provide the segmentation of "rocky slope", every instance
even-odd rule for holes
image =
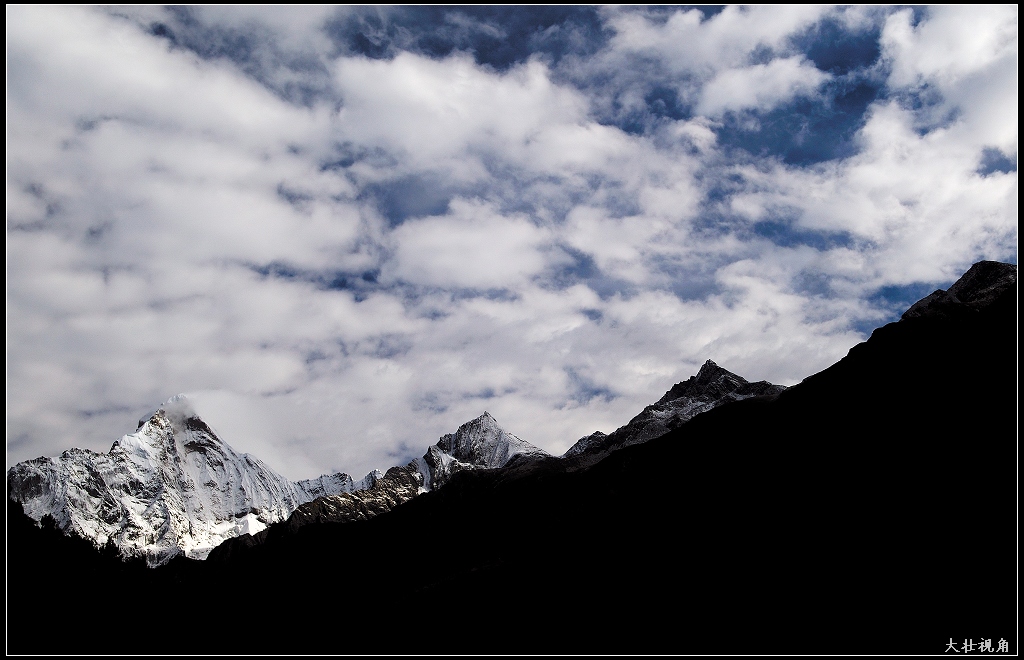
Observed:
[[[22,505],[27,515],[37,521],[50,514],[60,529],[103,545],[111,540],[124,556],[144,556],[151,565],[160,564],[179,554],[202,559],[226,538],[258,532],[273,523],[285,520],[299,505],[322,496],[349,493],[372,486],[376,480],[374,473],[356,483],[345,473],[296,482],[289,481],[249,454],[240,454],[223,442],[192,408],[185,396],[177,395],[166,402],[133,433],[116,440],[107,454],[72,448],[55,458],[43,457],[18,464],[7,471],[8,496]]]
[[[768,396],[778,394],[787,388],[766,381],[750,382],[707,359],[697,375],[673,386],[658,402],[647,407],[627,424],[610,434],[605,434],[600,431],[580,439],[564,453],[565,458],[579,457],[585,454],[596,457],[605,455],[612,450],[641,443],[661,436],[677,428],[699,414],[726,403],[758,396]]]
[[[112,543],[124,557],[143,557],[151,566],[161,565],[180,554],[202,560],[226,540],[241,537],[238,543],[244,547],[263,542],[271,525],[288,521],[281,531],[293,530],[313,522],[345,522],[372,518],[428,490],[444,485],[456,472],[501,467],[515,457],[537,457],[550,455],[502,429],[488,412],[431,445],[422,458],[383,473],[375,470],[357,482],[344,472],[295,483],[278,474],[255,457],[234,451],[197,415],[184,395],[172,397],[147,419],[141,420],[137,431],[115,441],[107,454],[72,448],[54,458],[43,457],[18,464],[7,471],[8,495],[36,522],[50,515],[59,530],[92,541],[97,547]]]
[[[505,466],[514,456],[533,457],[550,457],[547,452],[507,432],[499,426],[493,417],[486,410],[483,415],[463,425],[454,433],[441,437],[437,444],[430,446],[422,459],[429,466],[430,480],[429,488],[440,488],[456,473],[463,470],[496,468]]]
[[[990,306],[1005,290],[1016,285],[1017,265],[990,261],[980,261],[975,264],[947,290],[939,289],[914,304],[902,315],[901,319],[947,317],[951,315],[976,313]]]
[[[143,647],[154,653],[421,654],[441,649],[448,654],[600,654],[803,655],[942,654],[948,640],[1006,639],[1015,653],[1017,542],[1017,304],[1014,272],[988,304],[973,308],[962,300],[940,315],[912,317],[880,328],[841,361],[775,396],[757,396],[717,406],[661,437],[616,451],[591,467],[570,470],[569,459],[510,460],[501,470],[466,469],[441,487],[378,516],[350,524],[316,524],[223,562],[176,559],[154,570],[123,564],[47,527],[37,528],[12,505],[8,515],[8,649],[11,654],[129,653]],[[178,629],[209,625],[229,633],[208,636],[155,634],[151,619],[117,618],[127,603],[155,600]],[[54,607],[65,594],[86,599],[87,608]]]
[[[386,512],[424,492],[441,488],[458,472],[505,467],[515,459],[551,458],[550,454],[504,430],[486,410],[481,416],[460,426],[455,432],[441,437],[437,443],[429,447],[423,457],[403,466],[392,467],[370,487],[362,490],[321,497],[298,507],[288,519],[265,530],[242,534],[227,540],[209,555],[212,560],[225,561],[254,546],[294,533],[300,528],[313,523],[336,523],[366,520]]]
[[[300,482],[290,482],[251,456],[239,454],[222,442],[181,397],[175,397],[140,425],[138,431],[117,441],[106,455],[72,448],[56,459],[42,458],[20,464],[8,472],[8,492],[37,522],[49,513],[61,529],[104,545],[109,539],[126,555],[141,555],[157,565],[178,554],[204,559],[220,542],[237,537],[238,541],[223,549],[226,557],[241,547],[262,544],[271,533],[266,526],[287,520],[280,534],[314,523],[347,522],[372,518],[425,492],[443,487],[457,472],[504,467],[525,460],[550,458],[546,452],[503,430],[488,412],[431,445],[422,458],[383,474],[376,470],[357,483],[343,473]],[[674,386],[659,400],[612,434],[597,432],[580,440],[564,454],[566,470],[579,470],[594,466],[614,451],[664,436],[699,414],[732,402],[759,397],[773,399],[786,388],[763,381],[751,383],[708,360],[696,375]],[[953,319],[980,313],[1016,284],[1016,265],[979,261],[947,291],[939,290],[912,306],[903,316],[903,322],[919,319]]]

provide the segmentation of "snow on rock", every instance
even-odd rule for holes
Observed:
[[[55,458],[44,457],[20,463],[8,470],[8,493],[36,522],[51,514],[59,528],[102,545],[111,540],[125,556],[143,556],[151,566],[161,564],[180,554],[201,559],[226,538],[259,532],[268,525],[285,519],[300,505],[321,496],[352,492],[380,477],[376,471],[357,484],[345,473],[292,483],[249,454],[239,454],[220,439],[195,412],[185,396],[177,394],[141,423],[135,433],[121,437],[106,454],[71,448]]]
[[[358,483],[366,486],[357,490],[321,497],[300,505],[281,527],[291,533],[306,525],[321,523],[342,523],[368,519],[386,512],[403,503],[447,483],[455,473],[464,470],[490,469],[503,467],[516,457],[551,457],[548,453],[503,430],[489,413],[485,412],[480,417],[464,424],[454,433],[441,437],[437,443],[429,447],[422,458],[415,459],[404,466],[391,467],[384,475],[375,470]],[[213,561],[226,560],[249,547],[263,543],[271,536],[269,531],[235,538],[219,546],[210,557]]]
[[[596,453],[640,443],[664,435],[699,414],[725,403],[757,396],[777,394],[784,390],[784,386],[776,385],[763,381],[752,383],[716,364],[711,360],[707,360],[696,375],[674,386],[657,402],[647,407],[626,425],[607,435],[599,431],[580,439],[563,456],[568,458],[588,453]]]
[[[456,432],[441,437],[437,444],[430,446],[423,459],[430,469],[429,487],[435,489],[440,487],[450,479],[452,475],[461,470],[498,468],[504,466],[515,456],[541,457],[550,456],[547,452],[505,431],[486,410],[481,416],[460,426]]]
[[[92,540],[99,547],[111,540],[125,556],[143,556],[151,566],[161,565],[179,554],[203,560],[225,540],[243,536],[258,537],[269,525],[288,520],[298,527],[311,521],[364,519],[382,513],[411,498],[445,484],[458,470],[502,467],[516,455],[547,456],[546,452],[502,430],[488,412],[431,445],[424,457],[384,473],[375,469],[357,482],[344,472],[292,483],[249,454],[240,454],[222,441],[196,413],[184,395],[176,395],[140,423],[136,432],[116,440],[107,454],[72,448],[55,458],[43,457],[17,464],[8,471],[8,492],[36,522],[49,514],[63,531]]]

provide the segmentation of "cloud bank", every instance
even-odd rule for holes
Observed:
[[[297,480],[341,469],[357,476],[416,457],[439,436],[488,409],[509,431],[558,455],[584,434],[618,427],[709,358],[747,378],[792,384],[838,360],[865,335],[981,258],[1017,262],[1017,9],[1003,6],[915,8],[728,7],[720,11],[672,8],[172,8],[8,7],[8,416],[7,465],[74,446],[104,451],[144,412],[182,391],[227,441]]]

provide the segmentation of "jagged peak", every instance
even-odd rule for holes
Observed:
[[[384,477],[384,473],[380,470],[375,468],[368,473],[360,480],[353,483],[353,490],[357,491],[362,490],[367,490],[372,488]]]
[[[154,442],[164,442],[165,434],[169,432],[169,437],[181,437],[188,432],[200,434],[203,443],[224,446],[228,451],[232,451],[219,436],[199,415],[188,396],[184,394],[176,394],[168,399],[150,414],[141,418],[135,433],[122,437],[113,443],[111,450],[120,445],[141,443],[150,445]],[[260,461],[250,456],[250,460]],[[239,454],[240,459],[245,457]]]
[[[520,453],[537,454],[548,454],[545,451],[504,430],[490,413],[485,411],[482,415],[461,425],[454,433],[443,435],[434,447],[459,461],[482,467],[500,467],[513,455]]]
[[[482,432],[487,438],[497,439],[506,433],[489,412],[485,411],[482,415],[459,426],[455,432],[441,437],[438,444],[440,448],[446,451],[453,451],[460,443],[456,441],[470,435],[475,436]]]
[[[900,318],[904,320],[920,317],[940,316],[965,309],[979,311],[993,303],[1005,290],[1016,285],[1017,265],[992,261],[978,261],[947,290],[939,289],[913,304]]]
[[[187,420],[194,419],[200,419],[192,403],[185,394],[176,394],[167,400],[160,408],[158,412],[162,412],[175,426],[184,426]]]
[[[475,423],[492,425],[499,426],[496,420],[489,412],[485,410],[483,414],[467,423],[469,424],[475,424]]]
[[[706,382],[720,377],[724,375],[733,376],[737,378],[744,379],[721,367],[711,360],[709,358],[701,367],[695,377],[697,382]]]
[[[194,408],[191,401],[186,394],[180,393],[172,396],[156,408],[139,418],[137,428],[141,428],[145,424],[157,416],[162,416],[170,421],[175,420],[183,420],[195,417],[199,417]]]
[[[685,381],[678,383],[671,388],[655,405],[662,404],[684,396],[697,396],[701,394],[708,388],[728,378],[734,387],[748,383],[747,380],[719,366],[709,358],[701,367],[696,375],[692,376]]]

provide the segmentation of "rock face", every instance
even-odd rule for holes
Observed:
[[[429,467],[430,479],[429,488],[440,488],[459,470],[496,468],[505,466],[513,457],[521,455],[525,457],[550,457],[547,452],[503,430],[486,410],[483,415],[463,425],[453,434],[448,434],[440,438],[437,444],[430,446],[423,459]]]
[[[440,488],[460,471],[498,468],[506,466],[515,459],[551,458],[550,454],[505,431],[486,410],[481,416],[460,426],[456,432],[442,436],[436,444],[430,446],[424,456],[404,466],[391,468],[365,489],[321,497],[298,507],[286,521],[267,529],[229,539],[211,553],[209,558],[215,561],[227,561],[249,547],[261,545],[271,539],[293,533],[306,524],[348,522],[368,519],[386,512],[422,493]]]
[[[902,320],[924,317],[948,317],[956,314],[975,313],[987,307],[1005,290],[1016,285],[1017,265],[990,261],[980,261],[975,264],[947,290],[939,289],[910,307],[902,316]]]
[[[8,493],[36,522],[49,514],[64,533],[73,533],[102,546],[111,540],[124,556],[143,556],[152,565],[161,565],[177,554],[202,559],[226,538],[258,532],[273,523],[284,520],[300,505],[321,496],[348,493],[373,485],[375,474],[355,483],[347,474],[326,475],[317,479],[293,482],[273,471],[255,457],[239,453],[223,442],[195,412],[182,394],[169,399],[133,433],[115,441],[107,454],[72,448],[56,458],[40,458],[18,464],[7,471]]]
[[[23,506],[25,513],[38,522],[49,514],[60,530],[89,540],[101,547],[111,541],[124,557],[143,556],[150,565],[157,566],[180,554],[202,560],[226,540],[240,537],[241,546],[263,543],[268,526],[288,520],[287,530],[315,522],[363,520],[385,512],[423,492],[444,485],[458,471],[501,467],[517,456],[549,456],[546,452],[503,430],[488,412],[431,445],[424,457],[382,473],[376,469],[357,482],[344,472],[295,483],[278,474],[254,457],[234,451],[199,417],[183,394],[171,398],[147,419],[141,420],[137,431],[114,442],[107,454],[72,448],[55,458],[42,457],[13,466],[7,476],[9,497]]]
[[[597,432],[581,439],[565,452],[564,457],[571,458],[585,454],[602,455],[614,449],[641,443],[663,435],[675,429],[695,416],[725,403],[754,397],[779,394],[787,388],[766,381],[750,382],[707,359],[697,375],[673,386],[658,402],[647,407],[626,425],[609,434]]]
[[[37,528],[8,509],[8,653],[95,654],[142,647],[153,653],[290,654],[374,653],[416,654],[442,645],[446,653],[571,654],[799,654],[872,655],[882,648],[899,655],[936,654],[959,634],[1011,639],[1019,618],[1016,589],[1003,588],[1018,566],[1017,520],[1017,292],[1014,284],[983,309],[951,318],[913,318],[886,325],[835,364],[775,396],[755,397],[715,407],[666,435],[613,453],[589,469],[559,469],[573,459],[539,459],[530,463],[545,469],[516,471],[517,455],[501,469],[460,472],[445,487],[362,525],[309,525],[280,544],[269,543],[238,561],[173,564],[153,570],[128,568],[86,548],[75,557],[48,527]],[[211,625],[223,633],[191,641],[189,634],[153,634],[154,622],[174,631]],[[120,616],[131,599],[159,601],[155,619],[144,604],[135,620]],[[86,607],[54,608],[54,594],[81,594]],[[461,615],[435,636],[437,612]],[[666,598],[681,594],[686,602],[666,608]],[[541,620],[560,621],[558,626],[516,625]],[[680,635],[680,619],[700,634]],[[396,475],[390,469],[365,494]]]

